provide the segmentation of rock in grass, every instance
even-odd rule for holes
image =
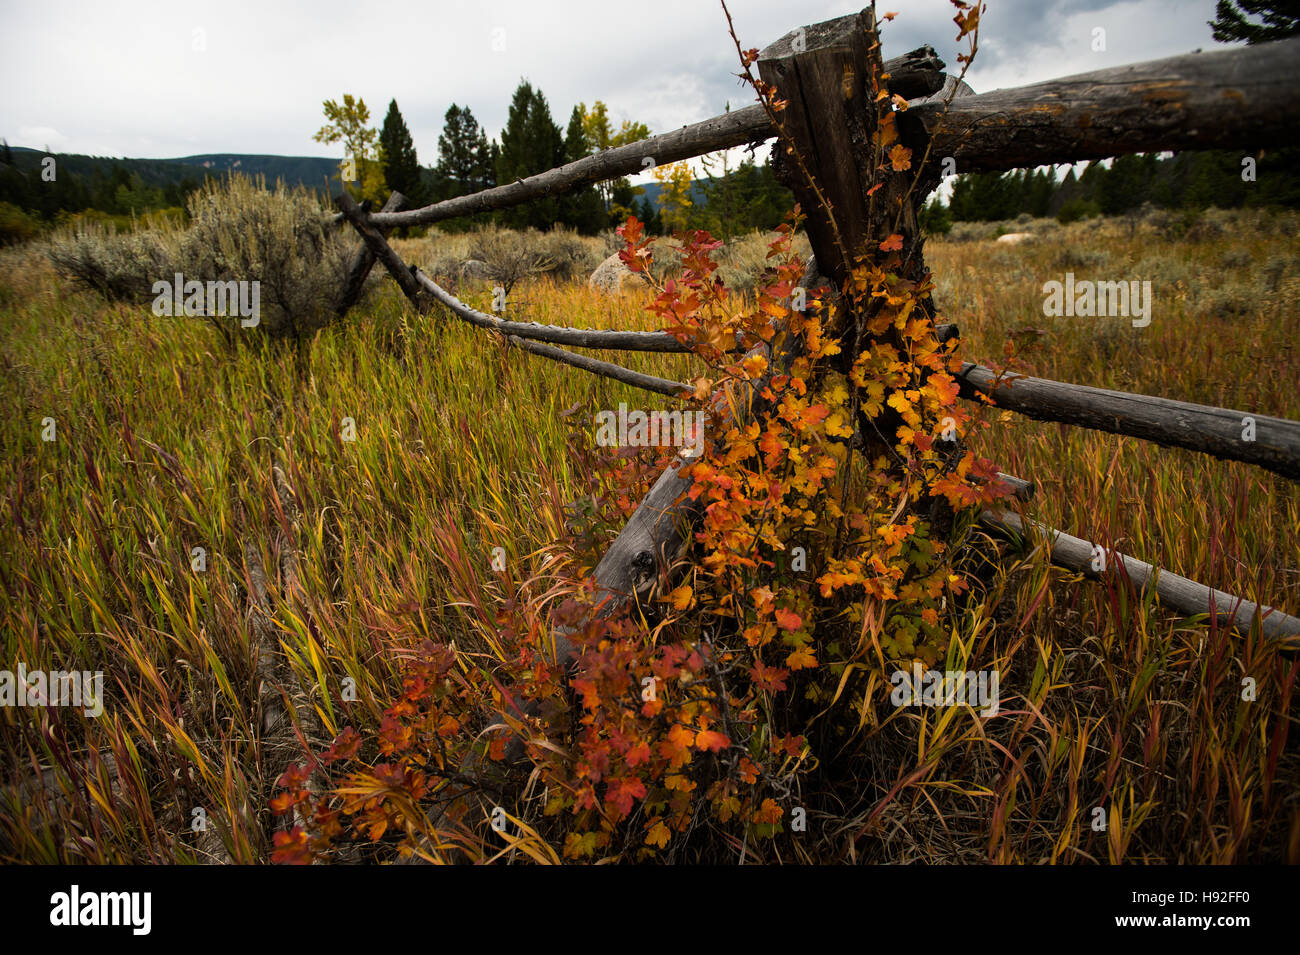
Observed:
[[[619,258],[617,252],[606,258],[591,274],[588,284],[590,288],[602,290],[608,294],[614,294],[621,290],[625,282],[641,283],[645,280],[639,275],[631,271]]]

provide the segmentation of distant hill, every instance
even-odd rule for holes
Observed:
[[[329,180],[339,173],[339,159],[319,157],[291,157],[271,155],[224,154],[205,154],[179,158],[173,162],[204,169],[209,174],[237,171],[254,177],[262,175],[270,185],[281,179],[288,185],[302,185],[312,189],[327,190]]]
[[[253,154],[204,154],[168,159],[121,158],[55,153],[60,169],[89,178],[96,171],[107,178],[115,165],[132,174],[138,174],[147,187],[158,188],[179,184],[188,179],[197,185],[207,176],[218,176],[234,171],[253,176],[264,176],[269,185],[281,179],[289,186],[300,185],[326,193],[334,191],[328,183],[338,172],[338,160],[324,157],[299,157]],[[25,171],[38,169],[46,151],[11,146],[16,165]],[[644,196],[655,208],[662,186],[657,181],[643,184]],[[702,205],[705,199],[701,180],[692,184],[691,197],[693,204]]]
[[[302,185],[315,190],[326,191],[328,179],[338,173],[338,160],[321,157],[290,157],[269,155],[207,154],[170,159],[121,158],[55,153],[60,168],[76,175],[90,177],[96,171],[107,177],[115,165],[131,174],[138,174],[146,186],[158,188],[176,184],[188,179],[200,184],[206,175],[219,176],[232,170],[254,176],[263,175],[270,185],[281,179],[289,186]],[[15,163],[25,171],[38,168],[47,152],[23,147],[11,147]]]
[[[639,195],[637,199],[644,198],[657,210],[658,198],[664,188],[658,181],[641,184],[641,188],[645,191],[643,195]],[[707,197],[703,187],[707,180],[699,179],[692,181],[691,188],[689,193],[692,204],[697,205],[702,205],[706,204]]]
[[[188,165],[184,161],[99,157],[77,154],[54,153],[23,147],[11,147],[15,165],[26,173],[35,170],[38,176],[42,160],[46,155],[54,155],[57,161],[57,170],[88,178],[97,171],[105,177],[110,175],[115,164],[130,174],[138,174],[145,185],[152,188],[158,188],[179,183],[187,178],[201,183],[205,175],[205,169]]]

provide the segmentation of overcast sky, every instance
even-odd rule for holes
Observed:
[[[167,158],[218,152],[335,156],[341,148],[318,145],[311,137],[322,124],[321,101],[351,93],[364,98],[378,127],[391,98],[397,98],[423,164],[433,164],[445,110],[453,102],[470,107],[490,136],[499,136],[514,88],[523,76],[544,92],[561,127],[575,103],[604,100],[616,121],[631,118],[662,132],[752,101],[733,76],[739,69],[721,8],[715,0],[656,0],[650,4],[598,0],[427,0],[423,2],[313,0],[309,3],[236,0],[70,0],[56,5],[41,0],[0,0],[0,134],[14,145],[104,156]],[[978,55],[967,81],[978,92],[1219,45],[1209,37],[1214,0],[988,0]],[[955,32],[949,0],[882,0],[877,10],[900,13],[882,32],[886,58],[930,42],[955,70]],[[854,11],[853,0],[732,0],[729,4],[744,46],[761,47],[794,27]],[[1105,29],[1105,51],[1094,51],[1094,29]]]

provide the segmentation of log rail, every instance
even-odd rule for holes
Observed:
[[[943,87],[942,64],[927,46],[884,64],[903,96],[916,96],[901,125],[932,137],[934,156],[954,158],[958,172],[1005,170],[1152,151],[1294,145],[1300,142],[1300,95],[1295,82],[1296,63],[1300,63],[1300,37],[1242,48],[1190,54],[1074,75],[1043,83],[954,99],[946,105],[934,93]],[[371,214],[372,224],[386,228],[434,224],[447,219],[503,209],[603,181],[644,172],[646,157],[658,165],[692,158],[715,151],[765,142],[777,135],[761,105],[754,105],[590,156],[531,177],[412,210]]]

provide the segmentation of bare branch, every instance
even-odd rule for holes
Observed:
[[[537,342],[510,335],[507,340],[531,353],[562,363],[645,390],[674,397],[681,397],[683,392],[690,393],[693,389],[689,385],[638,372],[613,364]]]

